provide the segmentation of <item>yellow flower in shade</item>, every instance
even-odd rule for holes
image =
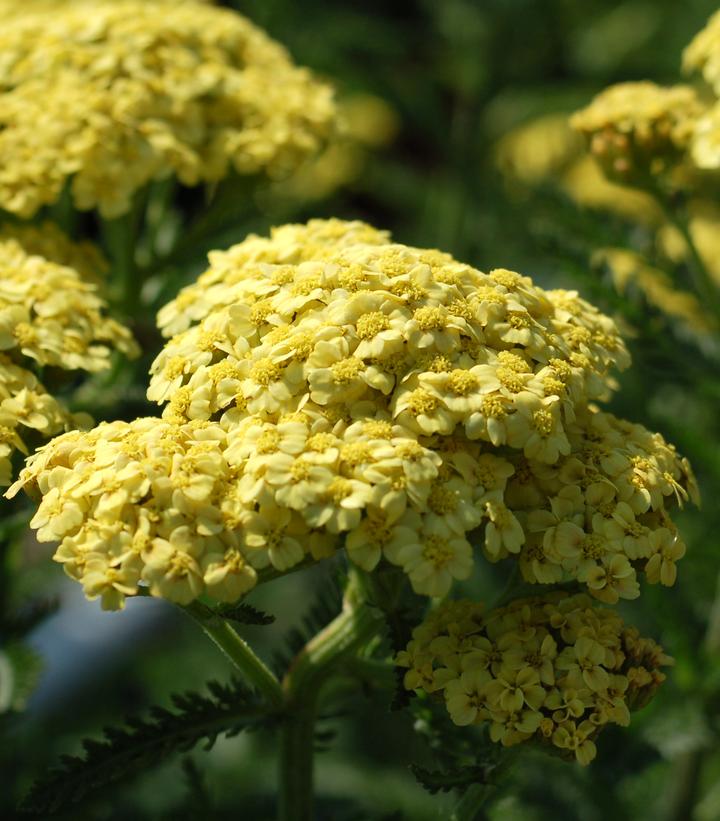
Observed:
[[[133,357],[139,351],[129,330],[107,315],[107,304],[98,291],[98,280],[108,264],[90,243],[74,243],[52,224],[39,226],[8,226],[0,230],[0,390],[0,483],[7,486],[11,481],[13,455],[17,450],[27,455],[30,443],[37,444],[40,436],[46,438],[69,428],[87,425],[87,415],[72,415],[59,400],[48,394],[33,372],[37,366],[50,366],[67,370],[97,371],[109,367],[113,349]]]
[[[461,726],[490,722],[490,739],[507,747],[532,739],[586,766],[596,755],[595,741],[605,724],[628,725],[629,711],[645,705],[665,676],[659,668],[672,662],[652,640],[640,638],[635,628],[626,627],[617,612],[592,606],[592,600],[583,595],[570,596],[558,592],[542,597],[518,600],[485,614],[480,605],[469,601],[449,601],[439,606],[413,632],[413,638],[396,659],[396,664],[407,669],[404,679],[406,689],[421,690],[444,702],[453,723]]]
[[[128,329],[106,315],[108,305],[98,292],[98,286],[87,278],[86,273],[94,274],[95,279],[104,266],[102,258],[87,245],[75,246],[55,228],[30,229],[20,227],[15,234],[8,227],[0,233],[0,351],[11,351],[43,366],[49,365],[69,370],[97,371],[109,367],[111,350],[115,349],[129,356],[136,356],[139,350]],[[81,271],[55,260],[79,261]],[[94,270],[90,267],[94,262],[98,265]]]
[[[81,209],[98,208],[105,217],[115,217],[129,210],[134,193],[152,180],[174,175],[187,186],[220,180],[234,169],[239,175],[266,172],[272,177],[286,175],[321,147],[333,129],[336,113],[330,88],[312,78],[307,70],[294,66],[285,50],[239,14],[191,0],[68,0],[54,3],[32,2],[4,13],[0,47],[4,57],[0,80],[0,147],[5,161],[0,176],[0,204],[7,210],[28,218],[44,205],[55,202],[69,180],[74,204]]]

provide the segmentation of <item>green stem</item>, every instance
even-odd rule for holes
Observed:
[[[250,683],[263,695],[272,706],[279,708],[283,705],[283,692],[275,675],[255,653],[246,641],[223,619],[215,614],[207,607],[198,602],[193,602],[183,608],[201,627],[208,636],[223,652]]]
[[[281,727],[280,750],[280,769],[279,773],[280,785],[278,817],[280,821],[313,821],[314,815],[313,779],[314,773],[314,732],[316,705],[314,699],[311,703],[304,705],[292,705],[284,719]]]
[[[314,729],[319,695],[324,684],[342,664],[344,659],[361,648],[375,636],[383,620],[381,614],[366,603],[357,575],[352,578],[346,592],[342,612],[312,639],[305,646],[292,663],[283,680],[287,706],[281,732],[279,821],[311,821],[314,817],[313,763]]]
[[[714,312],[715,316],[720,319],[720,292],[716,284],[710,275],[703,259],[698,250],[691,233],[688,221],[680,210],[669,203],[663,193],[656,188],[651,186],[649,190],[661,209],[666,219],[681,235],[687,247],[690,257],[689,269],[695,290],[706,308]]]

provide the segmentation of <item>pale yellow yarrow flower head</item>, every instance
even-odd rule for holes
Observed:
[[[210,269],[159,314],[162,327],[174,334],[153,364],[148,397],[164,407],[162,427],[168,434],[194,424],[218,431],[222,479],[207,500],[238,539],[233,547],[251,567],[287,570],[309,557],[321,559],[344,547],[350,560],[370,572],[383,560],[402,568],[417,593],[443,597],[455,581],[468,578],[480,551],[492,562],[511,556],[528,582],[546,584],[576,578],[597,598],[610,602],[639,595],[638,573],[667,585],[675,581],[675,563],[685,550],[668,512],[696,493],[688,466],[660,437],[587,406],[611,394],[615,384],[611,369],[628,365],[628,354],[613,322],[571,291],[545,291],[522,275],[501,268],[485,274],[441,252],[392,243],[387,234],[358,222],[314,220],[306,225],[282,226],[268,238],[252,237],[225,252],[212,252]],[[45,481],[46,463],[32,459],[16,487]],[[177,548],[195,556],[193,537]],[[113,520],[124,521],[125,511],[113,509]],[[93,518],[84,512],[79,527]]]
[[[151,181],[174,175],[185,185],[218,181],[230,173],[283,175],[320,148],[334,127],[335,111],[331,89],[294,64],[284,49],[239,14],[190,0],[100,0],[68,0],[64,2],[36,2],[30,1],[4,15],[0,41],[0,147],[4,160],[0,175],[0,206],[24,217],[32,216],[41,206],[55,202],[69,180],[74,204],[79,209],[98,208],[105,217],[115,217],[129,210],[134,193]]]
[[[625,626],[620,616],[610,609],[594,607],[587,596],[552,593],[545,596],[519,600],[486,613],[480,604],[468,601],[448,601],[435,610],[415,630],[407,648],[396,656],[396,663],[407,670],[403,681],[408,690],[422,691],[443,702],[454,724],[460,726],[489,724],[490,739],[507,747],[533,740],[565,758],[587,765],[596,757],[596,737],[607,724],[629,725],[631,710],[643,707],[666,677],[660,668],[672,662],[655,642],[640,637],[635,628]]]
[[[661,173],[677,162],[688,148],[698,119],[706,110],[693,87],[681,85],[662,87],[650,82],[628,82],[611,86],[603,91],[585,108],[573,115],[570,121],[573,128],[586,137],[592,153],[608,175],[621,181],[637,182],[650,175]]]
[[[628,355],[613,323],[572,292],[542,290],[520,274],[500,269],[484,274],[439,252],[390,243],[388,235],[360,223],[314,220],[304,226],[283,226],[267,238],[253,236],[226,252],[213,252],[210,269],[159,313],[163,331],[174,334],[153,365],[148,397],[165,406],[164,417],[178,424],[189,419],[218,420],[228,431],[231,459],[241,473],[248,513],[267,505],[299,511],[308,524],[342,536],[350,558],[370,570],[383,558],[404,568],[417,592],[441,596],[455,579],[467,577],[474,560],[470,539],[493,561],[514,556],[528,581],[551,584],[569,577],[581,580],[595,596],[607,601],[638,596],[637,574],[661,548],[651,547],[651,532],[676,532],[665,512],[685,500],[692,478],[674,450],[643,430],[586,409],[589,400],[607,397],[615,385],[610,369],[628,365]],[[607,524],[616,515],[646,535],[641,555]]]
[[[117,350],[128,356],[136,356],[139,350],[129,330],[107,315],[108,305],[98,291],[97,276],[105,267],[102,256],[88,244],[76,245],[55,228],[14,226],[0,231],[0,351],[9,352],[43,366],[53,366],[68,370],[80,369],[92,372],[109,367],[111,351]],[[78,262],[81,271],[72,266]]]

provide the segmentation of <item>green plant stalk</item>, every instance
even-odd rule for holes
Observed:
[[[695,290],[705,308],[710,310],[716,318],[720,320],[720,290],[711,277],[694,241],[687,220],[678,208],[674,206],[657,186],[651,183],[645,189],[654,198],[666,219],[681,235],[686,245],[690,255],[690,262],[688,266]]]
[[[208,636],[242,674],[267,700],[270,705],[279,709],[283,704],[284,696],[280,684],[274,674],[255,653],[250,646],[226,621],[199,602],[193,602],[181,608],[197,622]]]
[[[472,784],[465,792],[455,806],[450,817],[450,821],[476,821],[481,815],[482,808],[490,794],[494,790],[494,785],[482,784]]]
[[[345,595],[342,612],[310,641],[305,646],[292,663],[283,680],[283,689],[286,695],[286,709],[281,728],[281,743],[279,785],[279,821],[314,821],[314,736],[318,699],[323,686],[342,665],[343,660],[360,649],[376,635],[383,620],[382,615],[365,601],[357,575],[352,576]]]

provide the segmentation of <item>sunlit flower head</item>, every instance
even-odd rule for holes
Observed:
[[[440,597],[472,571],[477,533],[485,532],[484,546],[490,560],[521,555],[527,531],[503,496],[519,458],[550,467],[571,453],[570,431],[576,427],[576,408],[613,390],[612,367],[626,367],[629,357],[613,323],[573,292],[543,290],[521,275],[501,268],[485,274],[442,253],[390,243],[388,236],[360,223],[318,221],[275,229],[270,239],[252,237],[226,252],[213,252],[210,269],[160,312],[161,327],[175,333],[153,365],[148,397],[165,406],[164,418],[178,425],[189,420],[217,420],[228,434],[228,458],[242,476],[242,501],[250,514],[266,504],[293,511],[310,527],[328,530],[356,563],[370,571],[383,559],[403,568],[417,592]]]
[[[160,312],[160,325],[173,334],[152,366],[148,397],[163,407],[162,435],[191,429],[216,431],[221,462],[212,502],[251,566],[286,571],[310,555],[316,561],[344,547],[350,560],[370,572],[383,561],[401,567],[417,594],[444,597],[455,581],[469,578],[480,552],[490,561],[516,560],[525,580],[543,585],[574,579],[600,600],[611,602],[639,595],[638,574],[644,572],[649,582],[674,583],[676,562],[685,551],[669,512],[697,492],[688,466],[660,437],[587,406],[610,395],[616,384],[611,370],[627,366],[629,357],[613,322],[573,292],[538,288],[529,278],[503,268],[484,273],[441,252],[391,243],[388,235],[359,222],[317,221],[275,229],[270,238],[253,237],[225,252],[212,252],[210,269]],[[48,466],[35,456],[18,484],[44,483]]]

